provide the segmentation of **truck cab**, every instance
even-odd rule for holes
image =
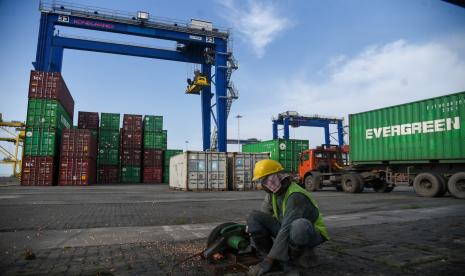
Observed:
[[[309,191],[314,191],[326,185],[329,186],[337,186],[337,183],[340,183],[340,175],[342,174],[344,166],[346,166],[348,161],[348,146],[341,147],[334,145],[323,145],[312,149],[306,150],[301,153],[299,166],[298,170],[300,183]]]

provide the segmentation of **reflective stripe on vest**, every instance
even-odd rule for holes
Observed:
[[[287,200],[291,194],[297,192],[305,195],[309,199],[312,204],[318,211],[318,217],[314,224],[313,224],[315,228],[319,230],[320,233],[324,239],[329,240],[329,235],[328,233],[318,206],[316,202],[312,197],[311,194],[295,182],[292,182],[288,188],[285,194],[284,199],[282,203],[282,213],[283,217],[285,216],[286,206]],[[279,215],[278,217],[277,199],[276,194],[272,193],[272,204],[274,216],[278,221]]]

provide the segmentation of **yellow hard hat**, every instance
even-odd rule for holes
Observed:
[[[265,160],[261,160],[255,164],[252,182],[260,179],[264,177],[278,172],[283,170],[284,169],[280,163],[274,160],[268,159],[263,159]]]

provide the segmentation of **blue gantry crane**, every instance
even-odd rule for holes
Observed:
[[[39,7],[41,14],[36,59],[33,63],[35,70],[55,72],[61,72],[64,49],[80,50],[150,58],[198,64],[201,66],[201,74],[207,78],[208,82],[214,83],[216,93],[212,93],[211,85],[202,86],[200,94],[201,98],[203,149],[227,152],[227,119],[233,100],[238,99],[238,93],[231,81],[231,73],[239,67],[228,46],[230,39],[230,34],[229,30],[214,28],[211,22],[192,19],[189,23],[159,18],[151,18],[149,13],[141,11],[135,14],[125,12],[85,6],[56,1],[51,2],[41,1]],[[176,48],[171,50],[123,43],[60,35],[55,30],[56,26],[85,29],[172,41],[176,42]],[[213,118],[215,129],[211,131],[211,118]],[[215,95],[216,102],[212,105],[212,99]],[[212,66],[214,70],[212,76]]]
[[[289,139],[289,126],[296,127],[306,126],[309,127],[320,127],[324,128],[325,136],[325,145],[331,145],[331,140],[330,125],[333,124],[337,126],[337,139],[338,145],[342,147],[344,144],[344,128],[343,123],[344,119],[340,118],[317,115],[301,115],[297,112],[293,111],[287,111],[280,114],[272,119],[273,135],[273,139],[278,139],[278,125],[284,125],[284,132],[283,139]]]

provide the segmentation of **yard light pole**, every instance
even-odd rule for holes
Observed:
[[[235,118],[237,118],[238,135],[238,151],[239,153],[241,149],[240,138],[240,118],[242,118],[242,116],[238,114],[238,115],[235,116]]]
[[[188,151],[188,145],[189,141],[187,139],[185,142],[186,147],[186,151]]]

